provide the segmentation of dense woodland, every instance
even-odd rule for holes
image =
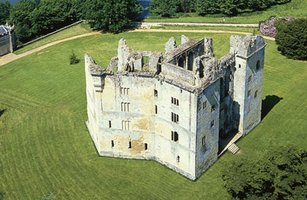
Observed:
[[[23,43],[31,40],[39,36],[44,35],[65,26],[82,19],[90,20],[90,23],[94,29],[114,32],[118,32],[123,30],[129,26],[131,21],[136,17],[141,10],[141,7],[137,0],[108,0],[104,1],[98,0],[21,0],[13,6],[11,6],[8,1],[0,1],[0,20],[1,24],[8,22],[16,26],[16,32],[19,43]]]
[[[199,15],[202,16],[210,14],[223,14],[229,16],[234,16],[244,12],[251,12],[264,10],[274,5],[287,3],[292,0],[153,0],[151,7],[151,11],[154,15],[162,17],[173,17],[181,13],[186,13],[195,12]]]

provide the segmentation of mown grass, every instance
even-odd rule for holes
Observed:
[[[78,24],[62,31],[55,34],[42,39],[36,42],[25,46],[19,49],[14,52],[16,54],[20,54],[33,49],[58,40],[64,39],[78,35],[79,35],[91,32],[91,30],[88,24],[84,22],[80,24]]]
[[[243,13],[238,16],[233,17],[221,16],[222,15],[217,16],[211,15],[213,16],[207,16],[203,17],[199,16],[192,12],[189,16],[184,16],[176,18],[158,18],[154,16],[148,18],[144,21],[151,22],[195,22],[202,23],[200,22],[215,23],[257,23],[260,21],[268,19],[271,16],[290,16],[303,17],[307,17],[307,4],[306,0],[292,0],[290,3],[279,5],[274,6],[266,10],[262,11],[255,12],[249,13]]]
[[[260,32],[258,28],[242,27],[220,27],[198,26],[182,26],[162,25],[164,26],[151,27],[151,29],[155,29],[172,30],[212,30],[227,31],[244,32],[251,33],[260,34]]]
[[[122,37],[126,38],[129,46],[141,50],[146,49],[158,51],[162,51],[169,37],[174,36],[178,39],[182,33],[124,33],[116,35],[104,34],[75,40],[51,47],[39,53],[28,56],[6,65],[0,68],[0,125],[0,193],[6,199],[41,199],[45,197],[57,199],[228,199],[229,197],[223,186],[221,175],[221,170],[228,167],[227,162],[239,160],[243,157],[255,159],[267,152],[268,147],[291,144],[306,149],[307,109],[306,94],[307,82],[307,62],[289,60],[279,54],[274,43],[269,40],[266,54],[263,97],[274,95],[283,99],[269,112],[260,125],[238,144],[241,149],[241,153],[235,156],[227,153],[211,168],[195,182],[190,181],[161,165],[152,161],[143,161],[98,157],[93,144],[85,126],[86,116],[85,86],[83,61],[77,65],[69,66],[69,56],[72,49],[80,59],[84,53],[90,53],[101,65],[106,66],[110,58],[116,55],[116,49],[118,41]],[[214,37],[216,55],[220,57],[229,51],[229,34],[184,34],[188,36],[198,38],[205,36]]]

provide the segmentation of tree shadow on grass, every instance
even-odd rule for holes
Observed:
[[[5,198],[5,193],[4,192],[0,192],[0,200],[4,200]]]
[[[2,109],[4,110],[0,110],[0,118],[6,111],[6,109]],[[0,199],[1,200],[1,197]]]
[[[279,97],[275,95],[267,95],[263,101],[262,99],[262,106],[261,119],[263,120],[267,115],[273,108],[276,105],[284,98],[280,97]]]

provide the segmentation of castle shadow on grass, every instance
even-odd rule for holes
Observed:
[[[274,95],[267,95],[263,101],[262,99],[262,106],[261,119],[263,120],[272,109],[284,98]]]

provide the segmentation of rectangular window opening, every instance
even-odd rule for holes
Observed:
[[[111,145],[112,149],[114,146],[114,142],[115,141],[111,140]]]
[[[207,101],[204,101],[203,104],[203,108],[204,110],[207,106]]]
[[[148,144],[146,142],[144,145],[145,150],[148,150]]]
[[[159,106],[155,105],[155,114],[158,114],[158,107]]]
[[[211,121],[211,127],[214,127],[214,121],[215,120]]]
[[[171,134],[171,140],[177,142],[179,140],[179,136],[177,132],[176,131],[172,131]]]
[[[110,120],[109,122],[109,128],[113,127],[112,126],[112,122]]]
[[[133,148],[132,147],[131,141],[129,141],[129,149]]]
[[[158,97],[158,91],[156,90],[154,90],[154,96],[157,97]]]

